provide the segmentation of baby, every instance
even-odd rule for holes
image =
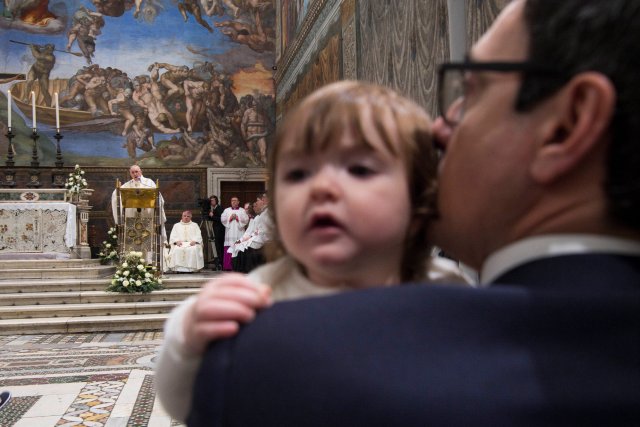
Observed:
[[[422,108],[388,88],[354,81],[343,81],[320,88],[286,116],[269,159],[270,210],[273,224],[272,236],[278,259],[254,270],[249,275],[227,274],[206,284],[198,295],[187,300],[173,312],[165,327],[165,338],[156,370],[158,394],[164,406],[173,418],[184,421],[190,408],[193,382],[203,353],[210,342],[235,335],[241,324],[250,322],[258,310],[267,307],[273,302],[414,281],[470,283],[453,262],[442,258],[432,258],[427,230],[431,219],[437,216],[435,204],[437,156],[432,144],[431,120]]]

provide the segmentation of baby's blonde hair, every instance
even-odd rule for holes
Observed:
[[[406,235],[401,268],[401,280],[410,281],[424,278],[427,261],[431,248],[427,238],[427,230],[430,220],[435,217],[437,157],[432,140],[430,117],[419,105],[388,88],[372,84],[354,81],[341,81],[320,88],[307,97],[292,111],[288,113],[278,132],[275,143],[268,158],[270,209],[273,225],[273,241],[276,245],[268,252],[270,260],[286,252],[279,242],[278,224],[275,219],[278,207],[276,203],[278,190],[275,179],[280,151],[285,142],[288,146],[306,153],[327,150],[338,144],[344,134],[350,132],[356,144],[375,149],[372,140],[379,140],[393,156],[403,158],[410,195],[412,222]]]

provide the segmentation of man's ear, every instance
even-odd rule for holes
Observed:
[[[586,157],[600,146],[607,135],[608,130],[615,108],[616,92],[612,83],[605,75],[595,72],[585,72],[577,75],[568,82],[549,102],[549,109],[543,132],[543,144],[538,148],[531,166],[531,172],[534,179],[541,184],[548,184],[570,171]]]

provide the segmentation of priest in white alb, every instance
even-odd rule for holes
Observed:
[[[172,229],[169,240],[170,250],[166,260],[166,269],[170,271],[179,272],[194,272],[204,268],[204,262],[202,242],[203,242],[201,230],[197,224],[191,221],[192,217],[191,211],[183,211],[181,221],[175,224]]]
[[[232,258],[231,253],[228,252],[230,247],[243,236],[245,229],[249,222],[249,217],[245,210],[239,206],[239,199],[235,196],[231,198],[231,206],[224,210],[221,216],[221,222],[225,227],[224,253],[223,260],[223,270],[228,271],[232,271]]]

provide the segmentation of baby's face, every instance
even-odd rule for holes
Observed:
[[[285,140],[277,160],[278,166],[275,173],[277,222],[282,241],[287,251],[303,265],[309,278],[316,284],[327,286],[369,286],[398,281],[404,243],[410,222],[411,208],[405,167],[401,156],[393,156],[380,141],[371,148],[354,143],[353,138],[347,133],[341,141],[322,151],[316,150],[310,154],[295,149]]]

